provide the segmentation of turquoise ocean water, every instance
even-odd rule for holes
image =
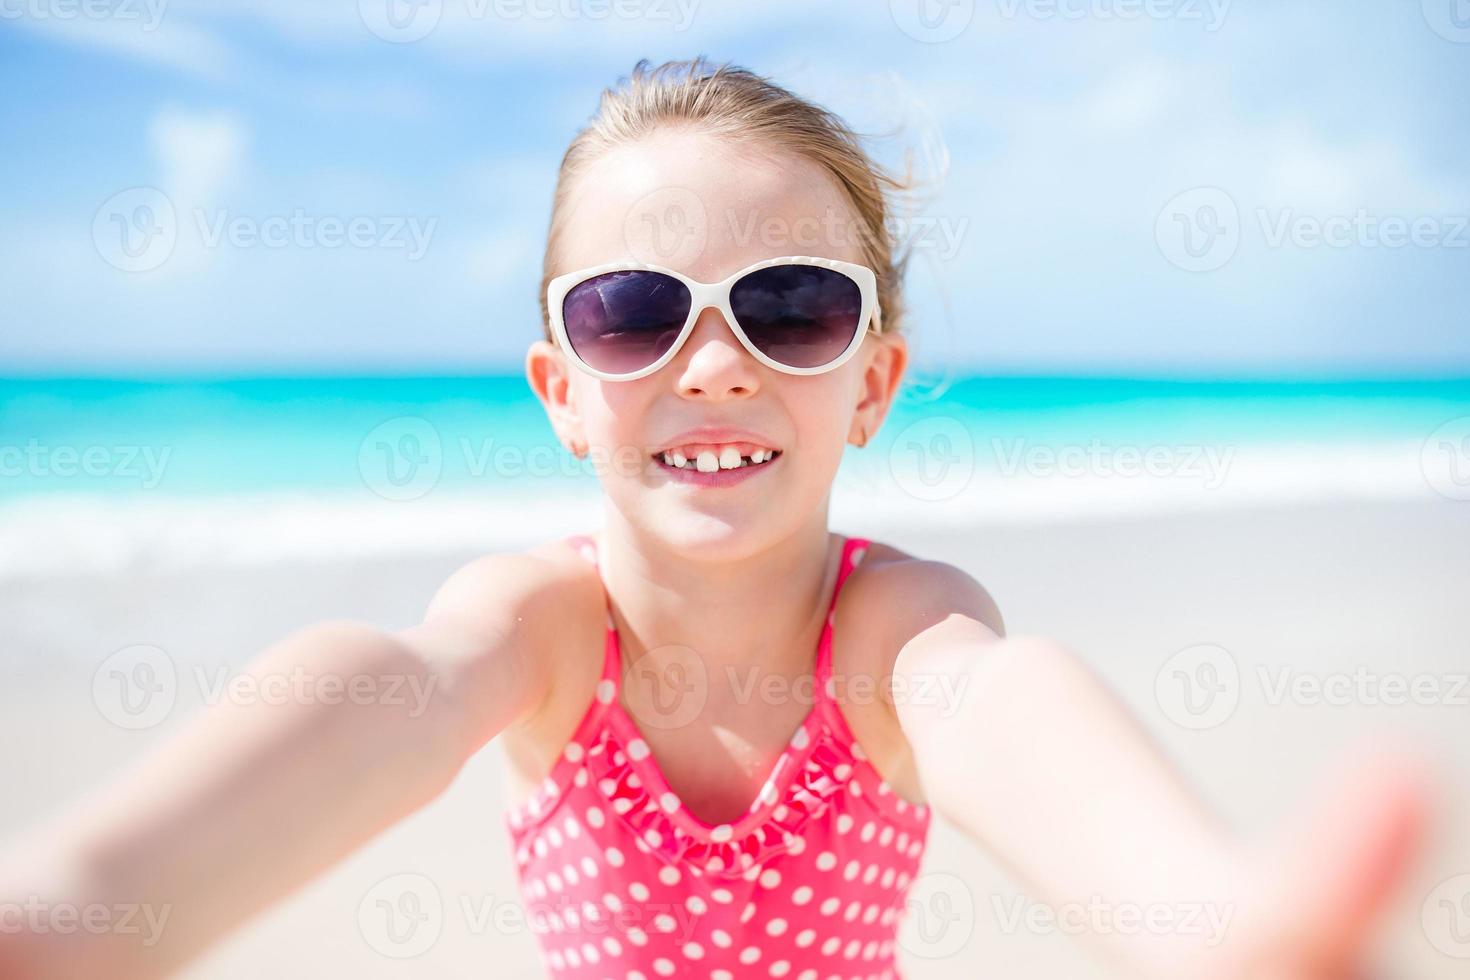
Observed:
[[[512,496],[596,480],[561,450],[523,375],[479,377],[295,378],[150,382],[108,380],[28,379],[0,381],[0,501],[73,495],[189,497],[325,490],[409,497],[414,483]],[[906,387],[869,451],[849,451],[849,457],[882,455],[888,468],[924,467],[927,453],[965,454],[977,472],[1002,471],[1014,452],[1133,448],[1312,446],[1330,449],[1413,444],[1470,413],[1470,381],[1212,382],[1068,378],[968,377],[950,381],[942,390],[920,381]]]

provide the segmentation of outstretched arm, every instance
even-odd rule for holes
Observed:
[[[160,928],[146,932],[0,932],[0,980],[100,976],[133,979],[167,975],[250,916],[336,863],[383,829],[430,801],[450,784],[468,757],[500,730],[538,705],[547,683],[534,632],[551,619],[541,607],[555,599],[551,563],[526,555],[495,555],[468,565],[446,581],[420,625],[395,634],[352,622],[323,623],[296,633],[263,652],[244,671],[258,680],[305,675],[343,696],[222,702],[202,710],[176,736],[36,836],[16,842],[0,865],[0,902],[38,894],[53,907],[137,906]]]
[[[1422,823],[1425,793],[1412,768],[1395,759],[1362,760],[1271,852],[1247,845],[1199,802],[1140,726],[1094,673],[1058,642],[1040,637],[1003,638],[993,605],[971,578],[947,565],[926,562],[916,574],[932,579],[913,591],[898,628],[895,676],[942,677],[964,695],[961,710],[945,713],[911,703],[896,706],[927,794],[937,810],[996,855],[1036,898],[1056,906],[1099,901],[1113,907],[1172,910],[1181,924],[1195,908],[1209,912],[1194,928],[1103,930],[1093,942],[1138,977],[1206,980],[1340,980],[1352,975],[1358,944],[1403,870]]]

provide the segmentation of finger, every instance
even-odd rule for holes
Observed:
[[[1372,926],[1406,872],[1425,832],[1430,799],[1430,773],[1420,753],[1402,748],[1365,747],[1341,760],[1334,775],[1322,782],[1281,839],[1280,868],[1287,907],[1282,910],[1291,925],[1291,941],[1313,967],[1332,977],[1352,977],[1352,965]]]

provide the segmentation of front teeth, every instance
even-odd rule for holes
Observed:
[[[760,464],[774,457],[774,451],[757,450],[752,453],[747,464],[735,447],[725,447],[718,456],[711,450],[701,451],[692,463],[681,453],[676,451],[665,451],[662,455],[663,462],[672,467],[687,469],[694,469],[700,472],[714,472],[720,469],[733,469],[748,465]]]

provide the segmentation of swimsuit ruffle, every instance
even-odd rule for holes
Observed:
[[[805,757],[791,747],[779,770],[771,774],[752,809],[768,808],[766,816],[746,829],[743,819],[695,834],[673,815],[682,805],[667,788],[650,787],[646,772],[630,757],[628,746],[612,726],[604,726],[586,752],[586,766],[590,780],[615,814],[634,834],[640,849],[700,873],[721,876],[753,875],[774,855],[803,850],[807,825],[828,811],[833,797],[843,790],[852,776],[855,760],[823,727]],[[793,763],[800,767],[793,779],[784,779],[782,770]],[[805,725],[798,733],[798,741],[808,737]]]

